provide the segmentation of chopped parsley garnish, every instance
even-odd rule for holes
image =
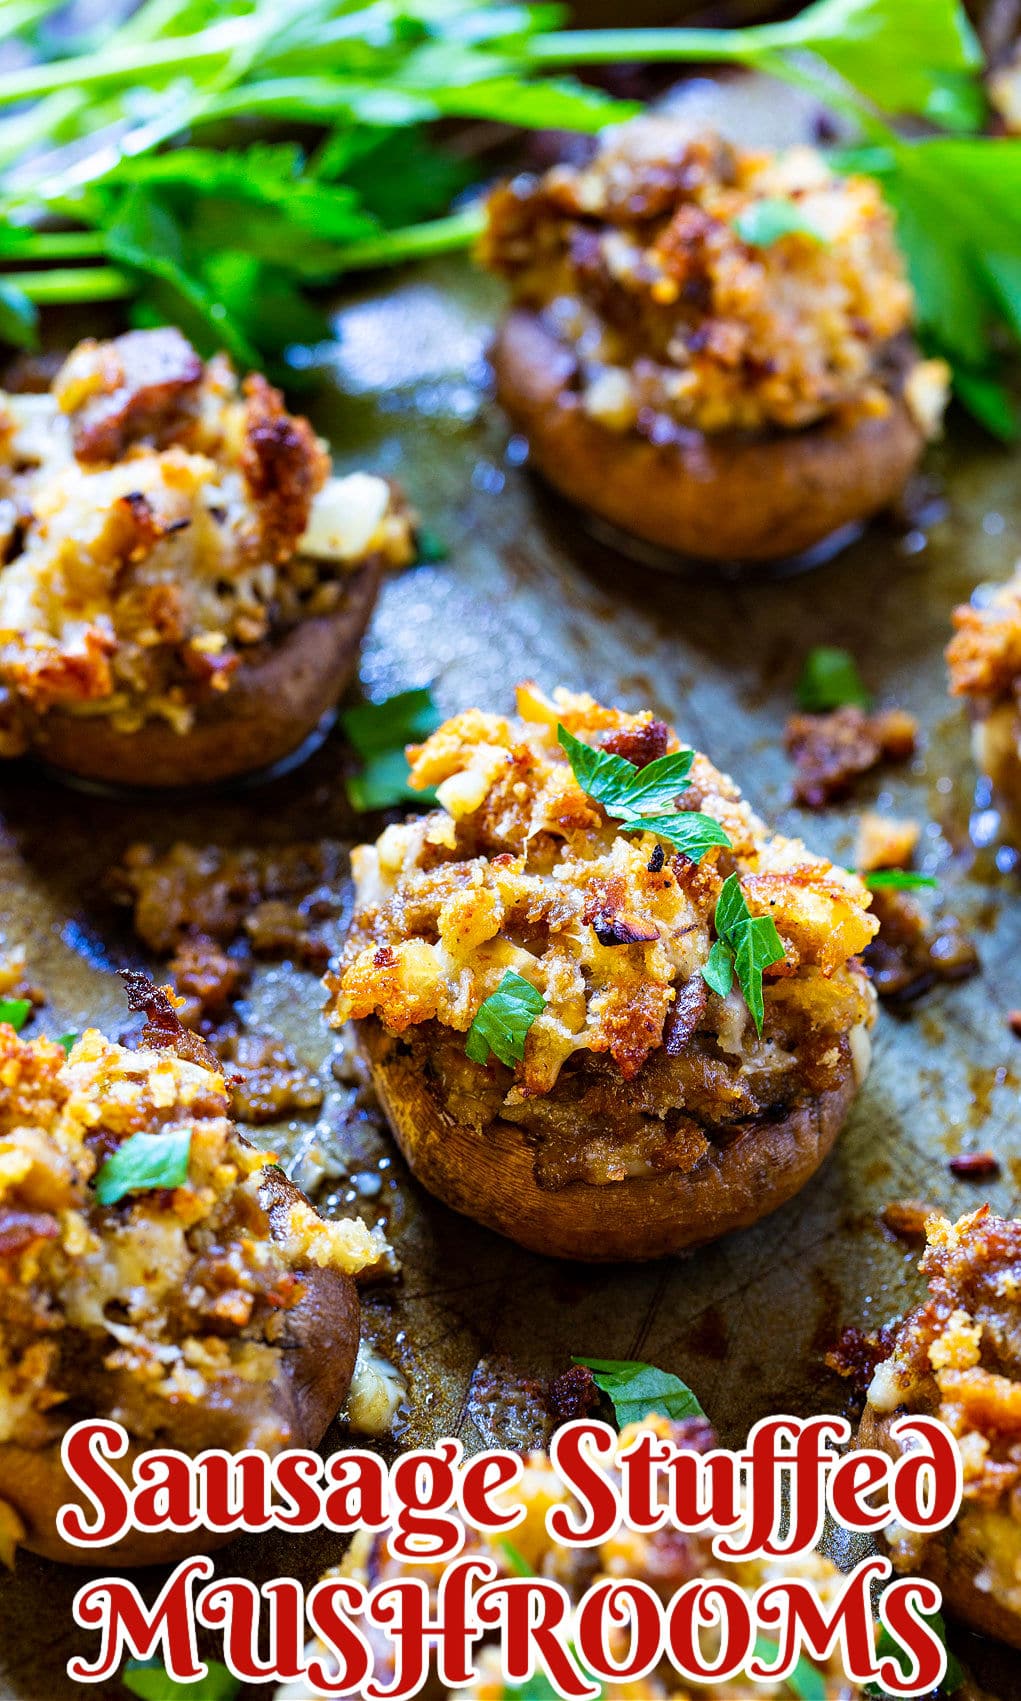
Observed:
[[[915,871],[898,869],[879,869],[860,875],[865,885],[873,890],[891,889],[896,890],[933,889],[938,888],[938,881],[935,876]]]
[[[729,847],[730,841],[722,827],[710,815],[676,810],[676,797],[686,789],[695,753],[688,748],[657,758],[641,769],[623,757],[583,743],[560,724],[557,736],[580,786],[626,832],[653,832],[696,863],[711,847]]]
[[[940,1696],[949,1696],[961,1689],[965,1681],[965,1675],[958,1661],[947,1645],[945,1621],[940,1613],[922,1614],[931,1629],[943,1644],[947,1652],[947,1665],[945,1673],[936,1693]],[[884,1624],[877,1639],[877,1658],[893,1657],[898,1659],[903,1651]],[[878,1683],[865,1684],[864,1692],[867,1696],[885,1698],[887,1693]]]
[[[620,1361],[575,1357],[572,1362],[591,1369],[596,1386],[611,1399],[618,1424],[622,1427],[640,1421],[653,1412],[674,1420],[705,1415],[697,1398],[682,1380],[673,1374],[641,1361]]]
[[[182,1683],[172,1679],[157,1660],[140,1661],[131,1659],[120,1675],[121,1685],[143,1701],[234,1701],[241,1687],[240,1681],[219,1661],[208,1660],[206,1677],[195,1682]]]
[[[714,921],[717,936],[702,972],[703,977],[712,990],[725,997],[729,994],[736,973],[745,1001],[761,1037],[764,1011],[763,992],[763,969],[785,958],[784,948],[771,917],[751,915],[737,874],[728,877],[721,890],[716,907]]]
[[[784,1684],[799,1701],[826,1701],[827,1687],[824,1675],[807,1656],[801,1655],[792,1671],[784,1680]],[[775,1665],[779,1649],[779,1644],[760,1634],[756,1639],[752,1655],[767,1665]]]
[[[527,1035],[537,1017],[545,1007],[545,1001],[541,993],[525,979],[512,971],[507,971],[496,991],[483,1001],[467,1033],[466,1052],[470,1060],[485,1065],[493,1054],[506,1066],[512,1067],[523,1059]]]
[[[751,246],[768,247],[787,235],[796,234],[806,236],[819,243],[825,244],[828,240],[826,236],[797,202],[791,199],[767,197],[750,203],[734,217],[733,226],[741,240]]]
[[[534,1571],[515,1544],[509,1538],[501,1537],[497,1540],[497,1545],[513,1573],[523,1577],[530,1577],[535,1575]]]
[[[31,999],[1,999],[0,1004],[0,1023],[5,1023],[12,1027],[16,1033],[20,1032],[24,1025],[32,1008]]]
[[[69,1055],[79,1037],[78,1033],[68,1033],[59,1037],[57,1043],[63,1047],[66,1055]]]
[[[114,1204],[130,1193],[182,1186],[187,1180],[192,1132],[187,1128],[152,1134],[137,1133],[121,1144],[103,1163],[96,1177],[95,1191],[98,1204],[105,1206]]]
[[[435,801],[433,792],[412,790],[408,782],[408,767],[405,751],[407,745],[423,741],[439,726],[442,718],[428,687],[403,691],[381,702],[361,704],[340,712],[341,725],[361,761],[360,771],[346,778],[346,790],[352,806],[360,812],[384,809],[412,801],[422,807]]]
[[[796,689],[797,706],[805,712],[815,713],[828,712],[850,704],[866,710],[871,706],[872,699],[860,677],[855,660],[848,651],[837,647],[821,646],[811,650],[806,657],[802,673]]]

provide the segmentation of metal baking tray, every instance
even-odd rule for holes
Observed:
[[[684,1375],[730,1445],[765,1413],[845,1409],[848,1394],[822,1359],[844,1322],[882,1323],[917,1294],[916,1251],[884,1230],[878,1213],[890,1198],[923,1199],[955,1216],[986,1199],[1000,1212],[1018,1211],[1021,1174],[1017,1097],[1021,1050],[1004,1017],[1021,999],[1021,919],[1011,858],[973,844],[974,779],[963,712],[948,699],[942,657],[951,608],[981,580],[1006,577],[1015,558],[1021,512],[1016,459],[956,417],[926,468],[943,510],[919,525],[877,525],[837,559],[805,576],[757,584],[706,571],[681,578],[643,567],[592,537],[577,515],[537,488],[486,386],[484,352],[502,292],[463,260],[442,261],[375,282],[343,300],[313,411],[343,470],[366,465],[399,479],[450,557],[395,576],[385,588],[363,656],[360,684],[371,698],[430,682],[443,709],[508,706],[521,678],[582,688],[632,709],[650,705],[737,779],[756,806],[781,829],[848,862],[857,812],[868,804],[923,820],[922,854],[940,867],[943,900],[976,935],[982,974],[880,1018],[872,1074],[834,1153],[800,1197],[756,1227],[686,1258],[618,1269],[573,1267],[527,1254],[439,1207],[412,1182],[380,1124],[329,1068],[337,1043],[321,1021],[318,976],[283,963],[260,966],[248,995],[249,1020],[285,1038],[327,1089],[322,1109],[255,1134],[287,1158],[317,1142],[329,1160],[319,1202],[384,1218],[404,1268],[399,1281],[366,1293],[367,1330],[402,1367],[410,1389],[396,1447],[456,1434],[468,1445],[527,1442],[535,1428],[535,1383],[565,1368],[572,1353],[647,1359]],[[68,789],[26,763],[0,771],[0,914],[8,944],[27,946],[30,978],[45,989],[47,1032],[129,1026],[116,968],[146,961],[102,881],[130,841],[265,845],[325,836],[353,843],[364,831],[344,800],[344,741],[335,733],[304,768],[264,785],[181,801],[111,799]],[[919,716],[923,742],[912,764],[867,777],[849,806],[811,817],[789,807],[790,768],[780,738],[805,650],[823,642],[851,648],[879,701],[896,701]],[[86,1575],[24,1556],[0,1582],[0,1695],[11,1701],[60,1701],[80,1691],[64,1675],[65,1660],[91,1643],[72,1623],[71,1600]],[[336,1537],[241,1539],[217,1558],[220,1570],[261,1580],[286,1572],[310,1582],[339,1555]],[[1017,1695],[1016,1657],[958,1632],[956,1649],[1001,1701]],[[946,1159],[967,1148],[994,1150],[1003,1170],[994,1183],[955,1181]],[[117,1701],[118,1685],[98,1686],[95,1701]]]

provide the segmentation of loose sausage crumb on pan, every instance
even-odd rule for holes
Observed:
[[[217,780],[276,762],[303,742],[333,706],[354,665],[383,569],[412,558],[408,513],[385,481],[362,474],[331,478],[328,455],[306,420],[287,413],[282,396],[257,374],[240,383],[225,356],[203,363],[178,330],[166,327],[77,345],[43,393],[0,393],[0,711],[0,756],[31,750],[83,777],[154,787]]]
[[[874,1000],[858,958],[876,931],[859,879],[766,829],[727,778],[696,753],[686,796],[724,828],[732,848],[711,850],[697,863],[673,851],[660,865],[652,831],[624,832],[579,785],[558,740],[558,724],[584,743],[605,749],[607,736],[638,738],[653,718],[601,706],[588,697],[524,686],[518,691],[518,719],[472,710],[455,717],[410,753],[412,786],[437,788],[440,810],[386,829],[377,842],[354,850],[355,914],[340,969],[326,977],[333,1025],[355,1019],[380,1099],[413,1170],[446,1202],[538,1251],[592,1259],[655,1257],[756,1220],[801,1187],[829,1150],[867,1066]],[[785,957],[766,970],[761,1038],[736,981],[726,997],[705,982],[718,896],[734,873],[752,913],[773,918]],[[543,995],[516,1066],[474,1063],[466,1054],[465,1031],[510,970]]]
[[[966,698],[972,722],[972,746],[977,765],[992,783],[1002,814],[1005,837],[1021,843],[1021,597],[1021,566],[1006,583],[996,587],[979,586],[971,603],[956,608],[953,617],[955,632],[946,651],[952,695]]]
[[[595,1548],[568,1550],[554,1543],[545,1527],[549,1508],[570,1498],[543,1449],[524,1452],[524,1469],[507,1502],[524,1505],[525,1517],[504,1539],[466,1528],[463,1555],[492,1559],[500,1577],[510,1577],[521,1564],[537,1576],[554,1577],[567,1592],[572,1609],[591,1585],[606,1580],[635,1579],[647,1586],[665,1603],[696,1578],[726,1579],[752,1596],[756,1590],[792,1577],[812,1584],[826,1613],[832,1612],[844,1579],[830,1560],[815,1550],[794,1561],[783,1558],[734,1562],[717,1560],[712,1551],[713,1530],[690,1534],[669,1526],[647,1535],[622,1528]],[[434,1613],[442,1566],[425,1562],[416,1564],[392,1558],[387,1546],[388,1531],[357,1533],[337,1573],[371,1588],[381,1582],[418,1577],[430,1591],[430,1613]],[[688,1687],[666,1659],[640,1680],[607,1686],[612,1694],[631,1692],[638,1701],[729,1701],[735,1701],[734,1678]],[[675,1422],[652,1413],[641,1422],[623,1427],[617,1442],[617,1457],[647,1434],[680,1448],[704,1452],[718,1445],[712,1428],[702,1417]],[[439,1681],[428,1686],[429,1701],[499,1701],[508,1694],[496,1646],[481,1646],[476,1680],[451,1692]],[[839,1649],[823,1661],[804,1661],[803,1681],[823,1701],[856,1701],[862,1691],[843,1674]],[[394,1639],[371,1630],[374,1683],[385,1688],[394,1681]],[[307,1701],[307,1683],[302,1680],[277,1690],[275,1701]],[[629,1631],[621,1629],[611,1640],[611,1659],[625,1664]],[[324,1656],[323,1644],[313,1643],[314,1652]]]
[[[919,1266],[930,1287],[928,1297],[894,1328],[872,1379],[859,1433],[859,1445],[898,1452],[889,1426],[904,1411],[935,1416],[947,1425],[957,1440],[963,1464],[964,1497],[961,1511],[949,1529],[929,1536],[893,1526],[888,1539],[896,1570],[929,1577],[942,1589],[945,1607],[978,1630],[1021,1648],[1021,1221],[998,1218],[985,1206],[954,1223],[935,1213],[926,1225],[928,1243]]]
[[[862,960],[880,998],[905,1002],[921,995],[938,981],[954,982],[969,978],[980,970],[978,950],[958,919],[947,912],[930,916],[908,892],[883,888],[872,893],[872,908],[880,929],[865,949]]]
[[[902,762],[915,752],[918,726],[913,716],[897,708],[870,714],[851,704],[829,713],[823,714],[798,713],[788,718],[784,735],[785,747],[797,765],[792,797],[796,803],[818,810],[849,794],[856,779],[884,761]]]
[[[910,338],[915,306],[895,240],[892,216],[873,180],[834,176],[818,152],[800,146],[780,155],[750,152],[674,118],[656,117],[610,128],[589,163],[516,178],[490,196],[481,258],[510,283],[513,306],[492,351],[498,394],[516,427],[529,438],[533,463],[553,485],[597,514],[648,541],[695,556],[765,559],[798,553],[896,501],[942,415],[948,380],[944,363],[921,360]],[[761,204],[788,199],[804,227],[769,242],[756,241],[753,225]]]
[[[45,1038],[26,1042],[0,1023],[0,1505],[5,1528],[36,1553],[80,1563],[83,1551],[65,1548],[55,1529],[55,1511],[74,1494],[60,1463],[60,1438],[71,1420],[89,1415],[117,1417],[132,1437],[131,1460],[146,1445],[267,1449],[315,1445],[344,1401],[358,1346],[358,1299],[352,1279],[386,1257],[386,1243],[357,1219],[324,1220],[268,1157],[241,1137],[230,1118],[227,1082],[206,1049],[186,1042],[168,996],[138,976],[131,993],[150,1019],[141,1048],[130,1051],[91,1028],[69,1051]],[[193,1550],[194,1538],[135,1534],[104,1553],[115,1566],[167,1561]],[[122,1155],[130,1141],[159,1133],[173,1150],[173,1168],[144,1176]]]

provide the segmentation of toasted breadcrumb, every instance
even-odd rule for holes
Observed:
[[[524,1506],[526,1518],[503,1539],[467,1529],[463,1554],[491,1558],[502,1577],[510,1576],[521,1561],[533,1574],[560,1582],[576,1604],[589,1586],[604,1580],[636,1579],[650,1587],[664,1603],[696,1578],[725,1578],[752,1596],[756,1590],[794,1575],[811,1583],[828,1611],[842,1585],[841,1574],[828,1558],[815,1551],[794,1559],[719,1561],[711,1551],[712,1530],[687,1535],[668,1525],[653,1534],[638,1534],[623,1527],[593,1550],[568,1549],[552,1540],[545,1526],[548,1511],[571,1498],[543,1450],[524,1454],[524,1473],[513,1489],[513,1502]],[[388,1554],[386,1532],[359,1532],[337,1573],[371,1588],[383,1582],[419,1576],[434,1593],[443,1570],[440,1564],[402,1562]],[[652,1413],[641,1422],[623,1427],[618,1440],[618,1456],[647,1433],[677,1446],[703,1452],[717,1445],[711,1426],[701,1417],[674,1422]],[[694,1701],[694,1694],[666,1661],[640,1680],[605,1683],[606,1701]],[[495,1649],[482,1649],[478,1662],[479,1677],[456,1693],[466,1701],[504,1701],[507,1693]],[[838,1648],[825,1661],[811,1662],[820,1679],[819,1695],[827,1701],[850,1701],[861,1692],[844,1677]],[[375,1646],[374,1680],[381,1685],[393,1679],[393,1644],[381,1637]],[[734,1679],[698,1686],[697,1695],[705,1701],[734,1701]],[[301,1683],[280,1690],[276,1701],[305,1701]],[[622,1630],[612,1643],[614,1657],[623,1661],[629,1632]],[[702,1632],[705,1657],[713,1658],[713,1632]],[[769,1694],[770,1685],[754,1686]]]
[[[854,857],[856,868],[863,873],[891,869],[907,869],[910,865],[920,837],[921,827],[919,821],[885,816],[873,811],[865,811],[859,819]]]
[[[752,1073],[791,1066],[790,1051],[814,1042],[823,1052],[872,1019],[871,996],[855,959],[876,932],[867,894],[858,878],[812,854],[800,842],[769,834],[729,780],[697,753],[682,806],[696,807],[723,824],[733,849],[710,851],[699,864],[667,852],[651,832],[624,834],[581,789],[557,740],[558,723],[594,747],[641,733],[653,717],[600,706],[590,697],[557,690],[552,700],[529,684],[518,690],[518,719],[469,710],[448,721],[410,755],[413,787],[436,787],[441,809],[386,829],[376,844],[355,849],[356,910],[341,969],[327,977],[332,1024],[373,1015],[395,1034],[432,1022],[462,1034],[509,969],[521,974],[542,992],[546,1006],[532,1025],[511,1097],[549,1094],[567,1060],[579,1053],[608,1054],[622,1079],[631,1080],[653,1054],[669,1048],[670,1020],[692,984],[705,995],[701,972],[710,952],[715,903],[726,875],[736,870],[752,913],[773,916],[786,958],[766,974],[764,1039],[758,1043],[740,993],[708,993],[691,1020],[714,1035],[717,1051],[742,1057]],[[608,917],[626,917],[633,943],[604,945],[597,924]],[[679,748],[677,737],[665,730],[670,750]]]
[[[559,165],[540,178],[518,177],[490,197],[483,261],[509,279],[516,301],[538,311],[578,358],[578,385],[587,411],[611,430],[640,432],[660,442],[669,428],[706,431],[797,429],[833,415],[852,420],[889,411],[892,374],[886,369],[890,345],[911,328],[915,304],[895,242],[892,216],[875,182],[863,176],[837,177],[815,150],[801,146],[779,156],[741,149],[711,133],[695,135],[677,118],[649,117],[606,130],[593,160],[583,167]],[[937,432],[947,396],[947,368],[938,362],[917,362],[907,376],[906,395],[927,435]],[[767,241],[742,240],[739,221],[776,198],[792,205],[810,228]]]
[[[169,327],[78,346],[42,394],[0,394],[0,535],[6,564],[0,570],[0,754],[18,754],[28,740],[31,721],[52,708],[109,717],[118,730],[132,731],[153,716],[187,731],[199,701],[226,690],[244,653],[308,617],[339,607],[346,573],[371,555],[402,566],[413,554],[409,517],[384,480],[361,474],[332,479],[327,454],[306,420],[288,414],[279,393],[256,374],[240,385],[225,356],[203,364],[179,332]]]
[[[929,1285],[929,1298],[896,1327],[889,1352],[876,1371],[869,1390],[869,1404],[882,1415],[904,1407],[939,1417],[957,1439],[963,1461],[964,1505],[958,1521],[972,1532],[971,1546],[985,1561],[976,1586],[990,1591],[1014,1613],[1021,1613],[1021,1221],[996,1218],[985,1206],[954,1223],[935,1213],[926,1222],[927,1246],[919,1266]],[[907,1570],[917,1561],[917,1546],[906,1533],[893,1549],[895,1562]]]
[[[90,1028],[66,1056],[62,1045],[43,1039],[25,1042],[0,1023],[0,1440],[41,1447],[59,1431],[63,1406],[77,1400],[91,1410],[104,1390],[110,1409],[137,1437],[151,1436],[210,1398],[243,1416],[262,1386],[278,1375],[282,1316],[302,1298],[301,1272],[317,1265],[355,1274],[383,1257],[386,1246],[358,1220],[323,1221],[299,1195],[273,1234],[260,1194],[271,1159],[239,1137],[230,1117],[224,1076],[167,1048],[129,1051]],[[182,1186],[131,1192],[115,1204],[100,1206],[91,1185],[109,1156],[135,1134],[189,1133],[188,1178]],[[280,1415],[270,1409],[259,1431],[268,1445],[279,1441]]]

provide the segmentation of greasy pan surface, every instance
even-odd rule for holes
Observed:
[[[402,1365],[411,1387],[403,1444],[459,1433],[468,1445],[529,1440],[524,1401],[494,1396],[477,1369],[483,1357],[505,1356],[522,1377],[556,1374],[574,1353],[651,1359],[688,1379],[729,1445],[766,1412],[845,1409],[846,1388],[823,1368],[823,1355],[844,1322],[882,1323],[917,1292],[916,1252],[884,1231],[876,1214],[890,1198],[921,1198],[955,1216],[986,1199],[1007,1215],[1021,1204],[1021,1136],[1016,1113],[1021,1044],[1006,1028],[1006,1011],[1021,1003],[1019,876],[968,839],[974,787],[963,714],[947,699],[941,654],[952,608],[981,578],[1007,575],[1021,536],[1016,460],[955,419],[948,443],[927,462],[950,502],[946,518],[906,534],[881,527],[814,575],[756,587],[656,575],[589,539],[574,515],[535,488],[480,382],[481,357],[500,292],[458,260],[368,287],[339,314],[334,390],[327,386],[316,423],[331,436],[342,469],[364,464],[401,478],[429,526],[450,545],[450,560],[410,571],[385,586],[362,660],[362,684],[372,697],[432,681],[442,708],[509,707],[515,681],[562,682],[633,709],[651,704],[734,777],[774,823],[849,861],[856,811],[870,802],[929,823],[922,850],[938,856],[946,901],[977,934],[981,977],[930,993],[905,1014],[881,1014],[872,1075],[832,1156],[799,1197],[757,1226],[687,1258],[641,1267],[572,1268],[528,1254],[444,1210],[410,1182],[394,1147],[329,1072],[335,1042],[320,1018],[316,975],[273,964],[256,972],[249,998],[253,1021],[284,1036],[328,1090],[321,1111],[255,1132],[260,1142],[294,1155],[316,1138],[336,1162],[317,1200],[328,1211],[358,1201],[370,1221],[382,1214],[403,1262],[403,1281],[366,1293],[365,1328]],[[0,772],[0,912],[9,943],[28,946],[30,975],[50,1001],[35,1026],[56,1035],[97,1021],[115,1035],[128,1025],[113,968],[140,961],[138,947],[100,889],[103,874],[130,841],[265,844],[325,835],[351,841],[362,834],[343,798],[344,744],[334,735],[305,768],[265,787],[177,804],[105,800],[64,789],[25,764]],[[880,700],[895,700],[919,715],[925,742],[913,766],[868,777],[850,807],[809,819],[786,806],[791,773],[779,739],[805,649],[822,642],[850,647]],[[13,1576],[0,1577],[0,1696],[18,1701],[62,1701],[77,1691],[62,1674],[66,1658],[90,1644],[71,1622],[71,1598],[85,1578],[23,1555]],[[263,1579],[289,1572],[310,1582],[337,1554],[330,1536],[239,1541],[218,1557],[220,1571]],[[1013,1695],[1008,1656],[959,1633],[956,1644],[992,1694]],[[991,1148],[1002,1162],[998,1181],[956,1181],[944,1166],[951,1153]],[[93,1691],[99,1701],[124,1694],[113,1684]]]

